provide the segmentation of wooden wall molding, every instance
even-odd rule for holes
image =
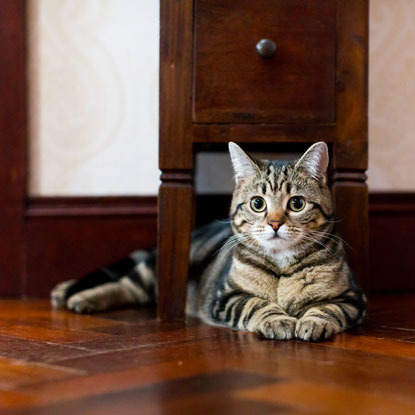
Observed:
[[[157,216],[157,196],[132,196],[130,197],[33,197],[28,199],[26,203],[25,216],[29,218],[55,216],[59,217],[63,216],[67,217],[76,216],[118,216],[122,215],[135,216]]]
[[[24,225],[25,241],[25,259],[22,273],[21,294],[31,296],[46,296],[55,284],[66,279],[75,278],[102,265],[119,259],[136,249],[150,249],[156,245],[157,233],[157,196],[147,197],[39,197],[27,199],[26,204]]]
[[[370,270],[367,288],[372,291],[402,291],[415,290],[415,281],[413,267],[415,240],[415,193],[392,192],[390,193],[371,193],[369,199],[369,236]]]
[[[410,214],[415,214],[415,193],[411,192],[374,192],[369,194],[369,208],[372,216],[378,214],[392,214],[396,212],[406,212]]]

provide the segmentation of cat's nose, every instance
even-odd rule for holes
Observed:
[[[277,232],[283,223],[284,222],[271,220],[270,222],[269,220],[269,225],[273,228],[274,232]]]

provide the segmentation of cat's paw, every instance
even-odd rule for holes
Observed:
[[[300,340],[307,341],[321,341],[326,340],[333,336],[338,331],[338,327],[333,323],[329,321],[324,320],[318,317],[311,316],[307,316],[298,320],[295,330],[295,337]]]
[[[85,292],[82,292],[75,294],[69,298],[66,304],[67,308],[79,314],[88,314],[96,312],[100,310],[97,303],[91,300]]]
[[[294,337],[297,319],[287,316],[276,315],[270,316],[261,321],[256,331],[260,335],[264,337],[269,339],[284,340],[288,340]]]
[[[68,290],[76,281],[77,280],[73,279],[61,283],[55,286],[52,290],[50,294],[52,307],[55,308],[65,308],[66,306],[66,294]]]

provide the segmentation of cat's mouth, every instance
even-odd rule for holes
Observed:
[[[285,234],[287,230],[280,229],[276,232],[273,230],[266,228],[260,232],[254,233],[255,237],[261,246],[266,249],[277,250],[285,249],[291,245],[290,237]]]
[[[268,243],[275,244],[282,243],[287,241],[287,239],[281,235],[276,233],[277,234],[271,235],[267,236],[269,237],[264,238],[264,242],[270,244]]]
[[[267,232],[258,237],[257,236],[258,241],[265,249],[269,250],[269,249],[278,251],[282,250],[289,249],[296,244],[296,241],[290,233],[283,229],[277,231],[272,233],[271,232]]]
[[[277,232],[271,231],[273,232],[263,232],[259,239],[261,239],[266,242],[277,241],[282,241],[287,239],[282,235],[282,232]]]

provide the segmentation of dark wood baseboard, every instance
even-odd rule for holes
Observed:
[[[75,278],[101,265],[118,259],[135,249],[148,249],[156,246],[157,234],[157,199],[154,195],[147,197],[118,197],[32,198],[27,203],[25,218],[25,229],[27,245],[25,249],[25,271],[21,286],[21,293],[30,296],[42,296],[47,295],[51,287],[60,281],[70,278]],[[415,193],[375,193],[370,195],[370,274],[367,288],[371,291],[398,291],[415,289],[411,260],[413,253],[415,229]],[[216,218],[225,218],[228,214],[230,199],[229,195],[202,195],[197,197],[197,223],[201,224]],[[56,235],[59,235],[59,244],[56,243]]]
[[[28,296],[46,296],[55,284],[66,279],[75,278],[102,265],[116,260],[136,249],[150,249],[156,245],[157,235],[157,197],[105,197],[33,198],[27,201],[25,220],[25,270],[21,284],[21,292]]]
[[[367,288],[372,291],[398,291],[415,290],[415,274],[413,268],[413,264],[415,248],[415,193],[400,193],[371,193],[369,199],[369,234],[370,274]]]

